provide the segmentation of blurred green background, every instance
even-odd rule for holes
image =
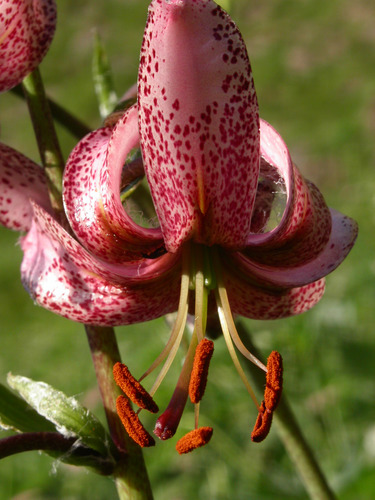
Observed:
[[[313,310],[300,317],[274,322],[248,322],[255,342],[266,356],[273,348],[282,352],[285,363],[285,386],[300,424],[335,492],[343,500],[368,500],[375,497],[374,473],[375,457],[374,383],[375,377],[375,285],[374,235],[375,203],[375,4],[366,0],[269,0],[265,1],[231,0],[231,14],[244,36],[252,64],[262,117],[275,126],[285,139],[294,160],[305,176],[318,184],[329,205],[353,217],[359,222],[360,232],[356,246],[341,267],[328,278],[326,296]],[[209,446],[181,458],[174,450],[176,439],[157,443],[156,448],[146,450],[145,455],[156,499],[187,500],[193,498],[216,500],[233,499],[306,499],[307,495],[274,430],[262,445],[251,444],[250,435],[256,412],[233,367],[223,342],[220,338],[216,343],[207,392],[201,406],[200,424],[214,426],[214,436]],[[33,305],[20,283],[19,268],[21,256],[16,234],[0,227],[1,249],[0,272],[0,381],[4,383],[8,371],[44,381],[78,398],[102,417],[90,355],[83,328]],[[100,125],[91,76],[92,30],[97,28],[108,51],[119,96],[136,80],[139,52],[148,4],[146,0],[60,0],[58,29],[50,51],[41,67],[48,93],[94,128]],[[31,452],[21,456],[10,457],[0,462],[0,498],[24,500],[49,499],[99,499],[116,498],[114,483],[84,470],[63,465],[41,454]],[[169,333],[163,319],[152,323],[117,329],[122,355],[136,376],[142,373],[162,347]],[[1,140],[37,160],[38,156],[25,105],[20,99],[8,93],[0,96]],[[157,396],[160,408],[166,406],[176,380],[180,358],[172,369]],[[190,408],[184,415],[177,437],[192,429],[193,413]],[[76,142],[59,127],[58,131],[66,156]],[[152,429],[152,419],[145,424]]]

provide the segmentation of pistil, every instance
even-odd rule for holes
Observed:
[[[194,331],[192,337],[189,347],[176,387],[168,406],[162,415],[158,419],[155,426],[154,432],[159,438],[163,440],[171,438],[175,434],[185,407],[188,395],[188,390],[194,358],[195,351],[197,344],[197,337]]]

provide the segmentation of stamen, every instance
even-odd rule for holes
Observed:
[[[195,429],[199,428],[198,427],[199,419],[200,406],[200,403],[198,403],[194,405],[194,411]]]
[[[249,394],[257,408],[259,411],[259,405],[256,398],[255,394],[250,384],[247,379],[245,374],[241,366],[233,346],[232,339],[228,327],[226,320],[225,314],[222,307],[219,294],[218,294],[217,289],[215,292],[217,304],[217,308],[222,330],[223,334],[228,350],[236,369],[240,376]]]
[[[118,396],[116,402],[116,406],[117,412],[129,436],[138,444],[142,447],[150,447],[155,445],[155,441],[151,435],[147,431],[143,426],[138,417],[131,407],[129,400],[124,396]]]
[[[197,404],[202,398],[204,394],[206,386],[209,367],[210,361],[213,355],[214,345],[213,341],[204,338],[199,343],[196,349],[189,387],[189,395],[192,403]]]
[[[197,448],[205,445],[209,442],[211,438],[214,430],[210,427],[202,427],[191,431],[188,433],[179,440],[176,445],[176,449],[179,454],[185,454],[190,452]]]
[[[193,363],[195,350],[197,345],[197,337],[195,331],[194,331],[184,363],[175,389],[171,399],[165,411],[157,420],[154,431],[154,434],[163,440],[171,438],[175,434],[185,407],[188,395],[188,390]]]
[[[117,361],[113,368],[114,377],[117,384],[131,401],[136,404],[141,408],[146,409],[152,413],[156,413],[160,410],[152,397],[136,379],[131,374],[127,366]]]
[[[282,356],[276,351],[272,351],[267,361],[267,365],[266,386],[264,395],[264,399],[265,405],[268,410],[272,412],[275,410],[280,400],[281,395],[282,391],[283,373]]]
[[[189,284],[190,279],[189,274],[190,250],[190,246],[188,243],[183,252],[182,274],[181,281],[180,297],[177,316],[176,320],[169,339],[165,347],[147,371],[140,377],[139,381],[141,381],[160,365],[161,362],[168,356],[167,360],[157,378],[150,392],[153,396],[164,378],[172,363],[178,350],[183,334],[186,322],[188,311],[188,306]]]
[[[253,442],[260,442],[264,440],[267,436],[270,430],[272,422],[273,413],[266,408],[264,401],[262,401],[253,431],[252,430],[251,438]]]
[[[233,318],[224,282],[222,277],[220,260],[218,254],[214,250],[213,255],[215,264],[215,268],[217,281],[217,293],[219,296],[222,309],[225,315],[225,319],[232,339],[237,348],[241,353],[246,358],[265,372],[267,372],[266,366],[257,358],[251,353],[248,350],[242,342],[238,334]]]
[[[194,326],[197,334],[198,342],[199,342],[203,339],[206,326],[207,316],[207,310],[208,292],[205,286],[204,261],[203,252],[205,248],[200,245],[194,245],[194,262],[193,269],[195,277],[195,321]]]

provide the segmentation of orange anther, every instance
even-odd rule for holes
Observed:
[[[206,386],[209,367],[210,361],[213,354],[214,346],[214,342],[205,338],[201,340],[196,349],[189,387],[189,395],[192,403],[196,404],[201,400],[204,394]]]
[[[282,356],[276,351],[272,351],[268,358],[267,363],[266,386],[264,396],[265,407],[272,412],[276,409],[280,399],[282,391],[283,373]]]
[[[176,449],[179,454],[183,454],[188,453],[199,447],[206,445],[210,440],[212,436],[213,430],[211,427],[202,427],[191,431],[188,433],[179,440],[176,445]]]
[[[272,412],[266,409],[264,401],[262,401],[259,410],[258,416],[251,435],[252,442],[260,442],[264,440],[267,436],[270,430],[273,415]]]
[[[117,361],[113,368],[114,377],[117,384],[131,401],[138,406],[151,412],[152,413],[156,413],[160,410],[157,405],[149,393],[144,388],[131,374],[127,366]]]
[[[147,431],[143,426],[139,419],[138,415],[134,412],[128,399],[124,396],[119,395],[116,401],[116,406],[117,412],[127,432],[132,439],[138,444],[142,447],[149,447],[155,445],[155,441],[151,435]]]

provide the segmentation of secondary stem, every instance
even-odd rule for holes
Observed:
[[[118,493],[121,500],[149,500],[153,498],[150,484],[141,449],[126,433],[116,412],[116,397],[121,393],[113,378],[113,366],[116,362],[121,361],[117,343],[113,328],[85,326],[98,383],[112,439],[120,453],[120,457],[114,474]]]
[[[83,138],[86,135],[92,131],[88,126],[66,109],[58,103],[52,99],[47,97],[47,101],[51,111],[53,118],[69,132],[79,140]],[[25,99],[26,97],[21,85],[19,85],[10,90],[11,92],[21,98]]]
[[[46,96],[42,79],[38,68],[24,79],[22,84],[30,113],[42,163],[46,173],[50,197],[53,208],[57,212],[61,212],[63,209],[61,193],[62,191],[62,174],[64,166],[64,162],[57,136],[55,129],[53,120],[48,101]]]

